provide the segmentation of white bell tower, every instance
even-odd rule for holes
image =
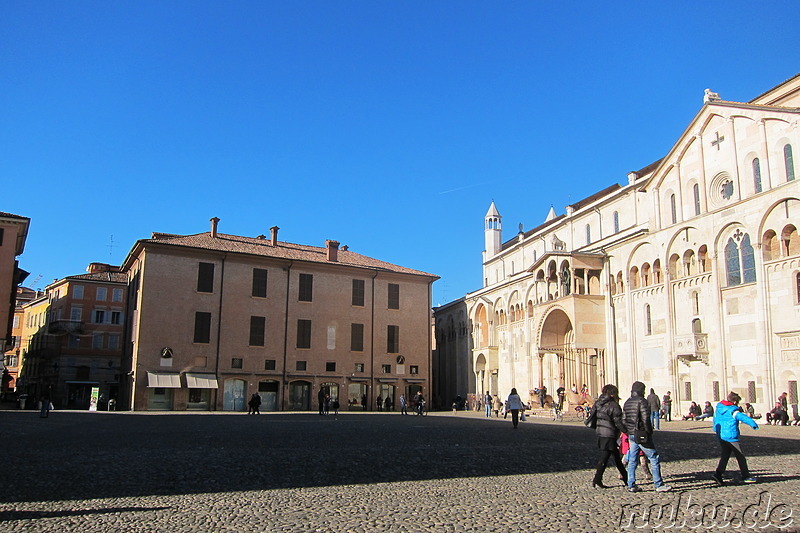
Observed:
[[[501,217],[493,200],[485,217],[485,252],[484,261],[489,259],[501,251],[502,241],[502,228]]]

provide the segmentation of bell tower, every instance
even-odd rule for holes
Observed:
[[[502,229],[501,216],[498,211],[493,200],[485,217],[485,249],[484,262],[500,252],[502,243]]]

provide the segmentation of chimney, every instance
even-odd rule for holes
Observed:
[[[218,224],[220,220],[218,217],[214,217],[210,219],[211,225],[211,237],[213,238],[217,238],[217,230]]]
[[[340,243],[336,241],[330,240],[326,240],[327,260],[331,262],[338,262],[338,252]]]
[[[277,246],[278,240],[278,231],[280,228],[276,226],[274,226],[270,228],[271,236],[271,245],[273,246]]]

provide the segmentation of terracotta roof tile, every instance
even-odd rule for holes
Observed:
[[[277,246],[273,246],[268,238],[262,239],[218,233],[216,238],[211,237],[211,232],[192,235],[176,235],[161,233],[154,233],[153,238],[139,241],[144,244],[151,243],[155,244],[252,255],[291,260],[328,264],[336,264],[376,270],[438,278],[432,274],[392,264],[339,248],[338,253],[338,261],[333,263],[327,260],[327,251],[325,247],[317,247],[278,241]]]

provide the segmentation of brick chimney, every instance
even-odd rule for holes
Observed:
[[[218,217],[214,217],[210,219],[211,225],[211,237],[213,238],[217,238],[217,232],[218,224],[220,220]]]
[[[338,252],[340,243],[338,241],[330,240],[326,240],[327,260],[331,262],[338,262]]]
[[[277,246],[278,240],[278,231],[280,228],[276,226],[274,226],[270,228],[271,236],[271,245],[273,246]]]

